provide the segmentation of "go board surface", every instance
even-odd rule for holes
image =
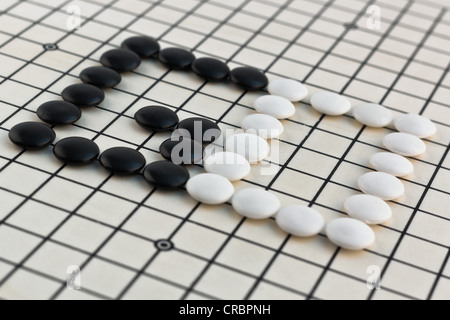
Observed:
[[[449,72],[450,18],[448,0],[229,0],[78,0],[8,0],[0,2],[0,298],[7,299],[406,299],[445,299],[450,297],[450,213],[450,160],[448,156],[450,139],[450,77]],[[86,68],[96,66],[103,53],[120,47],[122,41],[139,34],[158,38],[162,48],[179,47],[193,52],[198,57],[213,57],[226,61],[231,68],[250,66],[264,70],[270,79],[288,77],[305,83],[311,94],[327,90],[346,96],[354,105],[369,102],[386,106],[396,114],[419,113],[434,120],[439,132],[427,141],[428,153],[413,162],[417,172],[403,180],[407,195],[391,204],[395,216],[387,225],[374,227],[378,240],[369,250],[355,253],[341,250],[330,244],[324,235],[311,239],[292,238],[277,229],[275,220],[251,221],[238,216],[229,204],[217,207],[198,204],[183,191],[170,192],[153,188],[140,177],[113,177],[97,163],[87,167],[67,167],[52,156],[52,150],[26,152],[8,142],[8,132],[15,124],[36,120],[36,110],[42,103],[60,98],[59,94],[68,86],[79,83],[78,75]],[[265,175],[257,166],[244,182],[235,184],[236,189],[263,188],[278,195],[283,205],[309,205],[324,215],[326,222],[344,216],[344,199],[356,194],[358,177],[370,171],[368,161],[372,154],[383,151],[382,140],[394,129],[367,129],[350,117],[324,117],[313,110],[307,101],[295,104],[297,115],[283,122],[286,129],[279,142],[280,153]],[[57,141],[74,135],[95,140],[102,152],[111,147],[139,148],[148,162],[163,160],[158,151],[160,144],[171,136],[163,134],[150,135],[132,120],[141,107],[157,104],[176,110],[181,119],[204,116],[224,129],[237,128],[244,117],[254,113],[251,105],[265,92],[246,92],[231,84],[205,82],[191,72],[172,71],[155,60],[148,60],[132,73],[124,74],[122,84],[106,92],[106,100],[98,107],[88,109],[76,125],[56,128]],[[81,290],[71,290],[65,285],[73,266],[81,268]],[[373,290],[366,285],[378,273],[382,273],[381,290]],[[202,173],[199,167],[190,167],[191,175]],[[81,13],[81,29],[77,29],[77,10]],[[380,25],[376,18],[377,9],[381,9]]]

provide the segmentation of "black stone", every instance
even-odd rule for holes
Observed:
[[[268,78],[260,71],[256,69],[252,68],[245,67],[241,67],[235,69],[231,71],[230,76],[231,80],[236,84],[242,87],[247,90],[260,90],[265,88],[268,84]]]
[[[160,162],[155,162],[147,166],[144,170],[144,178],[150,183],[157,187],[165,189],[175,189],[183,187],[187,182],[190,178],[190,174],[187,169],[183,167],[167,161],[158,161]]]
[[[151,130],[155,132],[163,132],[172,131],[176,128],[179,123],[179,118],[177,114],[172,110],[164,107],[158,106],[150,106],[140,109],[135,115],[135,119],[138,124],[147,129]]]
[[[101,64],[106,67],[113,69],[119,72],[129,72],[134,70],[140,66],[141,62],[141,58],[135,53],[129,50],[123,49],[115,49],[106,52],[102,56],[100,60]]]
[[[163,157],[167,160],[171,161],[179,165],[183,164],[186,165],[196,164],[203,160],[204,148],[202,144],[186,138],[179,137],[175,139],[169,139],[162,143],[160,147],[160,152]]]
[[[140,36],[142,37],[135,37],[129,38],[124,41],[121,46],[124,49],[130,50],[136,53],[142,58],[150,58],[158,54],[160,50],[160,46],[158,42],[154,39],[150,37]]]
[[[116,71],[110,68],[102,67],[91,67],[84,70],[80,73],[80,78],[82,82],[102,88],[110,88],[114,87],[120,83],[122,79],[121,75]]]
[[[160,51],[159,56],[159,60],[166,65],[172,68],[177,69],[186,69],[190,67],[195,60],[195,55],[188,51],[183,49],[177,48],[168,48]]]
[[[178,126],[176,133],[180,136],[191,139],[204,144],[209,144],[219,139],[222,134],[221,130],[215,123],[209,120],[202,118],[188,118],[190,119],[183,120]]]
[[[51,101],[43,104],[38,108],[37,113],[38,117],[42,120],[53,125],[67,125],[72,124],[76,122],[81,118],[82,114],[81,110],[75,105],[71,103],[63,101]]]
[[[56,137],[54,130],[47,125],[42,123],[36,122],[26,122],[17,125],[12,128],[9,133],[9,137],[12,142],[17,145],[25,149],[34,150],[42,149],[52,144]]]
[[[199,76],[208,80],[214,81],[218,81],[226,79],[229,75],[230,71],[229,67],[223,62],[219,60],[211,58],[199,58],[194,61],[192,65],[192,70]]]
[[[97,87],[92,85],[86,84],[76,84],[66,88],[62,93],[62,97],[65,101],[73,104],[79,107],[93,107],[98,105],[102,103],[105,99],[105,95],[103,91]]]
[[[106,151],[100,156],[100,162],[103,167],[117,174],[129,175],[137,173],[143,169],[146,163],[146,160],[143,155],[139,152],[133,149],[121,147],[116,147],[118,148],[113,148]]]
[[[100,153],[100,150],[96,143],[88,139],[80,137],[72,137],[61,140],[55,146],[53,151],[55,156],[60,160],[65,163],[72,164],[87,164],[92,162],[97,159]]]

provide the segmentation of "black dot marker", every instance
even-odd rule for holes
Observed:
[[[358,25],[354,23],[350,22],[346,23],[343,24],[343,25],[346,29],[355,30],[359,29]]]
[[[168,48],[160,51],[159,56],[159,60],[166,65],[172,68],[177,69],[186,69],[191,66],[195,59],[195,55],[188,51],[183,49],[177,48]]]
[[[81,110],[75,105],[71,103],[63,101],[51,101],[43,104],[38,108],[37,113],[38,116],[41,120],[53,125],[67,125],[72,124],[76,122],[81,118],[82,114]]]
[[[116,174],[126,175],[130,175],[135,174],[142,170],[146,164],[146,160],[143,155],[139,152],[133,149],[122,147],[117,147],[108,150],[103,153],[100,157],[100,162],[103,167],[111,171]]]
[[[148,165],[144,170],[144,178],[150,183],[157,187],[165,189],[175,189],[183,187],[186,184],[190,177],[190,175],[187,169],[183,167],[168,161],[159,161]]]
[[[229,67],[223,62],[219,60],[210,58],[199,58],[194,61],[192,65],[192,70],[199,76],[207,80],[214,81],[218,81],[226,79],[229,75],[230,71]]]
[[[155,39],[148,37],[143,36],[141,37],[135,37],[129,38],[124,41],[121,46],[124,49],[130,50],[136,53],[142,58],[150,58],[154,56],[159,53],[160,49],[160,45]]]
[[[62,140],[58,142],[55,146],[53,151],[55,156],[60,160],[65,163],[72,164],[87,164],[92,162],[99,157],[100,150],[96,143],[88,139],[80,137],[71,137]]]
[[[119,72],[129,72],[134,70],[140,66],[141,62],[141,58],[135,53],[129,50],[121,49],[115,49],[106,52],[102,56],[100,60],[102,65],[109,68],[113,69]]]
[[[110,88],[114,87],[120,83],[122,79],[121,75],[116,71],[110,68],[102,67],[91,67],[84,70],[80,73],[80,78],[82,82],[102,88]]]
[[[52,144],[56,137],[54,130],[47,125],[39,122],[25,122],[15,126],[10,130],[9,135],[10,140],[15,144],[25,149],[34,150],[42,149]]]
[[[156,132],[162,132],[173,131],[179,123],[179,118],[177,114],[172,110],[164,107],[158,106],[150,106],[140,109],[135,115],[135,119],[138,124],[147,129]]]
[[[174,244],[169,240],[160,240],[156,242],[155,241],[155,246],[158,250],[163,251],[169,251],[173,249],[174,248]]]
[[[268,84],[268,78],[260,71],[256,69],[252,68],[245,67],[242,67],[231,70],[230,77],[233,83],[242,87],[247,90],[260,90],[265,88]]]
[[[47,43],[49,44],[44,44],[43,46],[45,50],[50,51],[55,51],[59,49],[58,45],[51,43]]]
[[[102,103],[105,99],[105,95],[103,91],[97,87],[87,84],[78,84],[67,87],[62,93],[62,98],[66,101],[75,105],[79,107],[93,107],[98,105]]]

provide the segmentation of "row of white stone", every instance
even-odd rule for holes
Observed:
[[[187,192],[196,200],[206,204],[215,205],[222,204],[230,200],[236,212],[250,219],[265,219],[275,216],[278,226],[289,234],[301,237],[310,237],[318,235],[324,229],[325,221],[321,214],[309,207],[299,205],[282,208],[279,199],[270,192],[259,189],[245,189],[236,193],[232,182],[243,179],[251,172],[250,164],[256,164],[267,158],[271,150],[267,141],[279,137],[285,129],[280,120],[292,117],[296,111],[293,102],[303,101],[309,94],[308,90],[302,83],[288,79],[278,79],[269,84],[268,89],[270,94],[256,99],[254,106],[259,113],[246,117],[242,122],[242,127],[246,132],[228,137],[225,142],[225,152],[214,153],[205,160],[204,165],[207,174],[200,174],[190,179],[187,185]],[[394,176],[403,176],[411,174],[414,169],[410,161],[399,155],[410,156],[418,156],[426,151],[426,146],[418,137],[427,137],[436,133],[436,128],[432,122],[420,116],[406,115],[397,118],[395,122],[396,128],[404,133],[389,134],[385,139],[385,146],[395,153],[378,153],[371,158],[371,166],[380,171],[364,175],[359,182],[360,188],[367,195],[358,195],[346,200],[345,209],[351,218],[341,218],[330,222],[325,230],[328,237],[337,246],[351,250],[360,250],[371,246],[375,240],[375,233],[366,224],[379,224],[388,221],[392,216],[392,209],[382,200],[395,200],[404,194],[404,185]],[[329,92],[323,92],[311,96],[311,104],[314,109],[324,114],[333,116],[344,115],[352,110],[351,102],[343,96]],[[375,104],[363,104],[353,108],[353,115],[362,124],[373,127],[384,127],[390,125],[394,118],[392,112],[386,108]]]
[[[437,130],[436,126],[428,119],[419,115],[408,114],[399,116],[395,119],[391,111],[381,106],[373,105],[362,105],[355,108],[353,112],[356,119],[365,125],[373,127],[385,127],[393,123],[398,132],[387,135],[384,139],[384,145],[390,152],[382,152],[374,154],[370,159],[370,166],[378,171],[368,173],[360,177],[358,185],[364,194],[351,197],[346,200],[344,207],[349,216],[370,225],[376,225],[388,222],[392,217],[393,213],[391,207],[384,201],[391,201],[401,198],[405,192],[404,184],[397,178],[411,175],[414,171],[414,166],[406,157],[417,157],[423,155],[427,149],[426,144],[419,138],[427,138],[433,136]],[[372,229],[359,227],[353,222],[353,228],[358,230],[351,242],[347,239],[339,245],[348,249],[362,249],[370,247],[375,242],[375,235]],[[328,236],[332,238],[332,232],[328,232]]]

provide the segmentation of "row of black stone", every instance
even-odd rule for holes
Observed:
[[[123,80],[120,73],[134,71],[141,63],[141,59],[156,58],[172,69],[185,70],[191,69],[198,75],[209,81],[229,80],[248,90],[258,90],[267,86],[268,80],[264,74],[254,68],[238,68],[231,71],[225,63],[211,58],[196,59],[191,52],[177,48],[161,49],[157,41],[148,37],[134,37],[123,41],[121,49],[110,50],[102,55],[101,60],[102,67],[90,67],[80,73],[81,84],[75,84],[64,89],[61,95],[64,101],[52,101],[45,103],[38,108],[37,115],[41,120],[54,126],[74,124],[82,117],[81,108],[93,107],[102,103],[106,96],[102,89],[115,87]],[[170,132],[178,129],[187,135],[180,134],[177,139],[170,139],[161,144],[160,151],[163,157],[170,161],[158,161],[146,166],[146,159],[140,152],[133,149],[121,147],[109,149],[100,155],[100,149],[94,141],[79,137],[72,137],[61,140],[54,146],[53,153],[58,159],[67,164],[88,164],[98,159],[103,167],[116,174],[127,175],[139,173],[143,169],[144,179],[161,188],[178,188],[183,186],[191,176],[184,166],[175,165],[172,161],[173,150],[182,143],[189,144],[188,148],[183,148],[179,150],[191,150],[189,154],[178,154],[178,158],[183,159],[183,164],[191,164],[199,162],[203,157],[204,145],[212,143],[221,135],[220,129],[214,122],[201,118],[191,118],[180,122],[178,115],[168,108],[157,106],[149,106],[138,111],[135,116],[136,123],[153,132]],[[39,122],[26,122],[17,125],[10,130],[9,136],[12,142],[23,148],[33,150],[42,149],[52,144],[56,138],[55,131],[47,125]],[[202,130],[216,133],[208,137],[202,136],[200,141],[195,140],[195,126],[202,122]]]

